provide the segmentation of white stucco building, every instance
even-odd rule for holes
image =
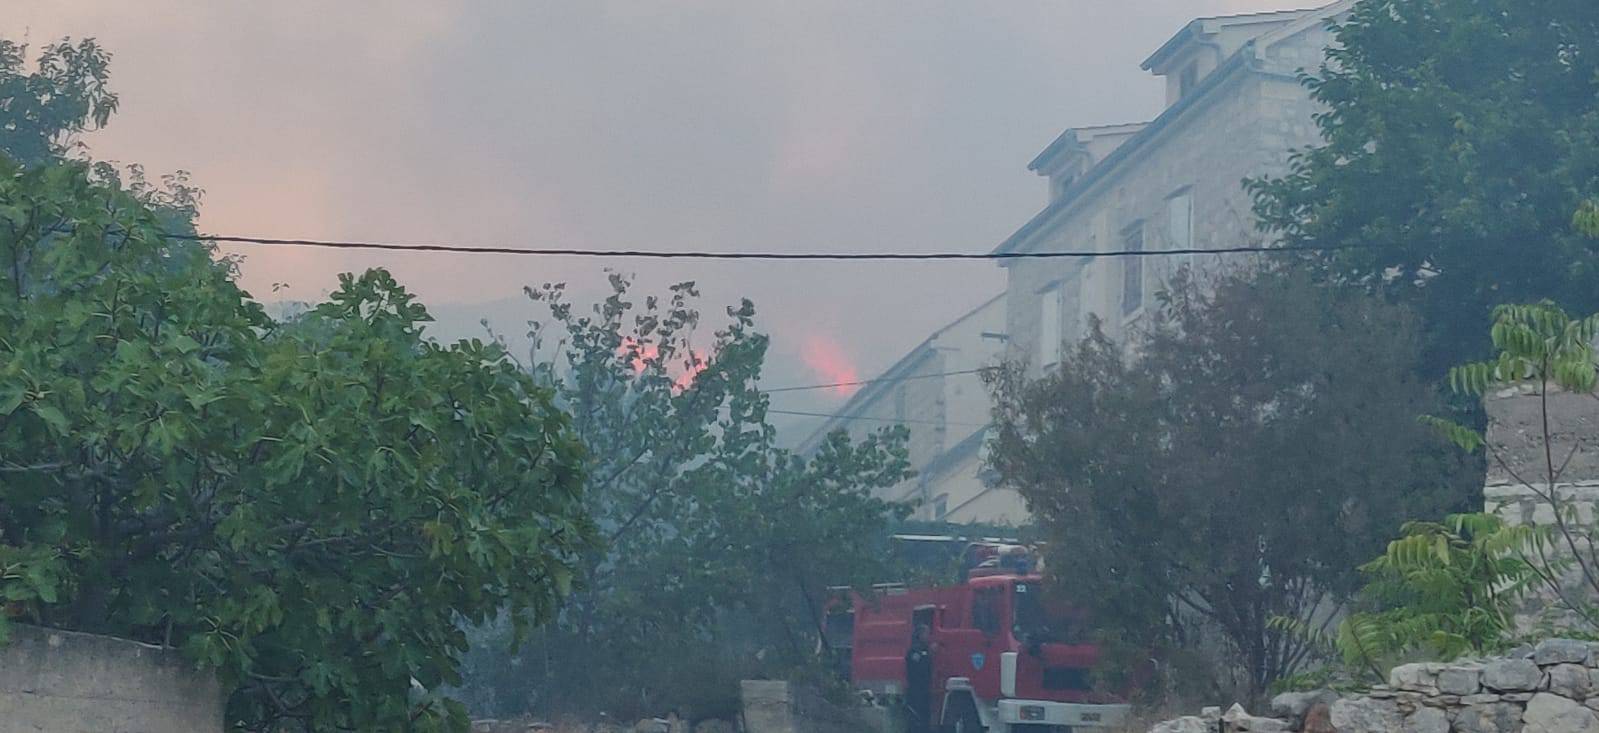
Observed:
[[[1333,37],[1327,23],[1347,11],[1353,0],[1345,0],[1322,8],[1196,19],[1145,60],[1142,67],[1166,81],[1166,107],[1150,122],[1068,129],[1033,160],[1029,168],[1048,180],[1050,196],[1047,206],[997,248],[999,252],[1067,250],[1110,251],[1223,248],[1266,244],[1255,227],[1250,198],[1241,184],[1245,178],[1285,172],[1290,151],[1320,142],[1313,115],[1317,108],[1298,78],[1299,71],[1317,67]],[[1176,267],[1186,263],[1203,272],[1237,260],[1205,255],[1001,261],[1008,273],[1006,330],[1009,335],[1008,357],[1039,369],[1058,363],[1064,346],[1084,336],[1090,316],[1097,316],[1112,335],[1126,332],[1154,305],[1156,293]]]
[[[1320,64],[1332,36],[1327,24],[1347,11],[1353,0],[1344,0],[1322,8],[1195,19],[1156,51],[1142,65],[1165,83],[1167,104],[1153,121],[1068,129],[1036,156],[1028,168],[1049,180],[1047,206],[998,247],[999,252],[1205,249],[1266,244],[1256,231],[1244,178],[1285,171],[1290,151],[1321,141],[1312,116],[1317,109],[1297,75]],[[990,405],[986,389],[975,375],[938,376],[1013,360],[1036,371],[1058,363],[1066,346],[1081,339],[1091,316],[1098,316],[1113,336],[1124,333],[1152,308],[1158,290],[1176,266],[1186,263],[1203,272],[1234,262],[1212,254],[1155,258],[1005,259],[1008,291],[938,331],[855,396],[803,444],[808,451],[828,432],[841,428],[857,434],[899,421],[911,431],[910,458],[919,476],[887,492],[882,498],[918,503],[917,519],[1017,525],[1027,520],[1026,505],[1016,493],[996,486],[982,468]]]

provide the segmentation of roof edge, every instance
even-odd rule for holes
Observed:
[[[1046,220],[1076,205],[1091,188],[1107,177],[1119,173],[1123,163],[1162,136],[1165,130],[1186,113],[1214,99],[1214,91],[1238,76],[1242,71],[1259,71],[1255,54],[1251,52],[1251,43],[1203,80],[1197,89],[1166,109],[1155,119],[1082,175],[1060,198],[1051,203],[995,248],[992,253],[999,254],[1016,251],[1024,241],[1039,229]]]

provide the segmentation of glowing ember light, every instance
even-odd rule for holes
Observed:
[[[804,363],[826,383],[854,382],[859,380],[858,372],[852,364],[842,348],[836,341],[825,335],[812,334],[806,338],[801,354]],[[859,385],[843,385],[830,388],[828,392],[840,396],[850,396],[859,389]]]

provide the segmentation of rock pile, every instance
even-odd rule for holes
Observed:
[[[1330,691],[1282,694],[1272,700],[1270,716],[1253,716],[1237,704],[1225,712],[1209,707],[1196,716],[1187,716],[1155,725],[1149,733],[1213,733],[1218,730],[1246,733],[1599,733],[1599,643],[1565,639],[1551,639],[1493,659],[1399,665],[1391,670],[1388,683],[1359,696],[1341,697]]]

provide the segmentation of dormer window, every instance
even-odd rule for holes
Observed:
[[[1197,62],[1192,62],[1185,66],[1180,73],[1179,80],[1179,98],[1185,98],[1197,87],[1199,78],[1198,73],[1198,66]]]

